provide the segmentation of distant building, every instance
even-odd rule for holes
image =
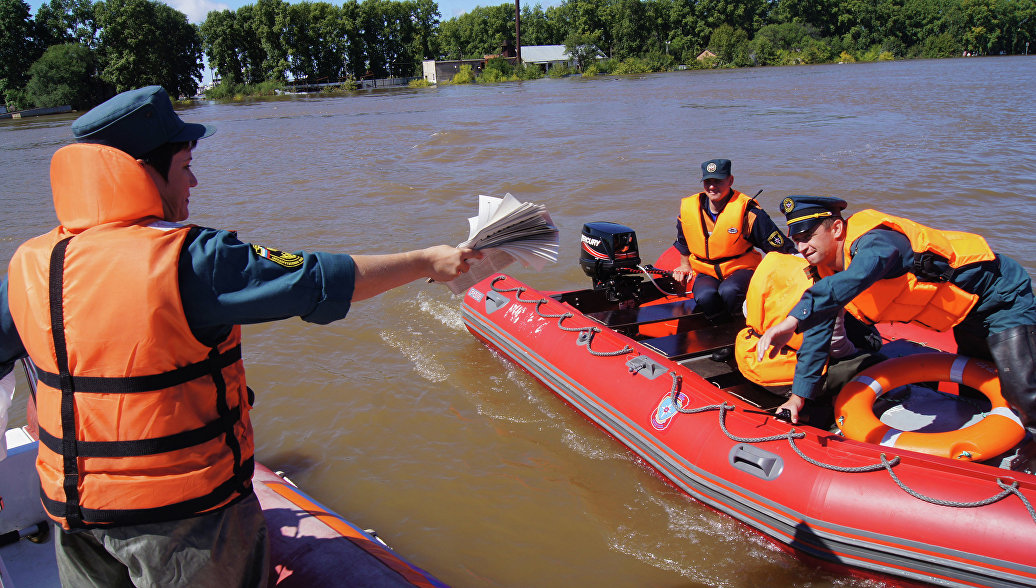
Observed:
[[[476,76],[480,75],[484,67],[485,59],[461,59],[459,60],[426,60],[422,62],[422,70],[423,78],[429,82],[434,84],[440,81],[449,82],[459,72],[461,65],[470,65]]]
[[[703,61],[707,59],[717,58],[717,55],[707,49],[699,54],[696,58],[699,61]]]
[[[574,58],[567,51],[564,45],[542,45],[538,46],[522,46],[522,59],[523,63],[540,65],[547,71],[554,67],[561,66],[566,66],[574,69],[576,65]]]
[[[494,58],[501,57],[514,63],[516,58],[514,47],[509,44],[504,44],[498,54],[486,55],[481,59],[439,60],[424,60],[422,66],[422,72],[424,79],[430,83],[449,82],[463,65],[470,65],[476,76],[481,74],[487,60]],[[554,67],[561,66],[576,67],[576,63],[566,50],[564,45],[544,45],[540,46],[521,46],[522,63],[539,65],[547,71]]]

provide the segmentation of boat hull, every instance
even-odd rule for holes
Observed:
[[[315,500],[286,479],[257,462],[253,480],[253,488],[263,509],[270,543],[270,568],[268,585],[280,588],[327,586],[363,586],[441,588],[447,586],[427,572],[409,562],[387,546],[371,532],[363,530]],[[11,429],[5,433],[9,449],[8,458],[0,462],[0,497],[3,503],[0,509],[0,588],[9,588],[17,586],[60,587],[52,540],[45,531],[52,528],[39,499],[39,481],[34,467],[38,444],[24,429]],[[45,530],[37,537],[31,536],[41,528]]]
[[[361,529],[319,503],[288,481],[262,465],[257,464],[252,484],[262,506],[270,536],[271,566],[268,585],[282,588],[324,586],[367,586],[440,588],[446,586],[426,572],[402,558],[368,531]]]
[[[465,295],[461,314],[469,332],[513,361],[690,496],[741,521],[777,541],[824,560],[917,581],[956,586],[1036,586],[1036,520],[1029,506],[1036,497],[1036,477],[979,464],[967,463],[853,441],[812,427],[794,427],[729,393],[641,341],[603,325],[563,300],[575,298],[542,293],[506,275],[497,275],[475,285]],[[981,507],[962,507],[1000,495],[1000,499]],[[931,501],[922,500],[904,490],[901,485]]]

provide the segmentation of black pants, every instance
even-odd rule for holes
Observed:
[[[696,302],[696,308],[705,314],[713,323],[720,323],[731,319],[731,315],[742,315],[742,306],[745,299],[749,283],[755,270],[745,269],[736,271],[722,280],[706,274],[696,274],[692,287],[692,293]]]
[[[800,419],[804,417],[804,421],[813,426],[823,429],[829,429],[834,423],[834,401],[841,389],[861,372],[889,358],[879,352],[865,350],[839,360],[832,359],[823,380],[824,384],[821,394],[806,403],[800,414]]]

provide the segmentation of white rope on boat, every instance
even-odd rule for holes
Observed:
[[[575,317],[572,313],[564,313],[556,315],[546,314],[540,310],[540,306],[549,301],[545,298],[533,300],[526,300],[521,298],[521,294],[528,291],[524,288],[518,287],[507,289],[499,289],[494,285],[499,281],[506,278],[503,276],[497,276],[490,285],[497,293],[515,292],[515,301],[527,304],[535,304],[535,311],[541,318],[558,318],[557,325],[559,329],[568,332],[580,332],[578,344],[585,347],[589,354],[600,357],[614,357],[634,352],[632,346],[626,345],[620,350],[608,352],[596,351],[591,348],[591,343],[595,334],[601,332],[600,328],[592,326],[586,327],[567,327],[562,324],[564,320]]]
[[[694,414],[718,410],[719,425],[723,433],[732,440],[741,443],[759,443],[786,440],[799,457],[812,465],[825,469],[846,473],[862,473],[886,470],[892,479],[903,491],[920,500],[937,505],[960,508],[971,508],[985,506],[999,501],[1013,494],[1019,498],[1036,524],[1036,511],[1026,497],[1019,491],[1017,481],[1008,486],[998,478],[996,483],[1003,491],[988,498],[973,502],[964,502],[933,498],[922,494],[906,485],[894,472],[893,468],[901,462],[898,456],[888,460],[885,453],[880,454],[881,462],[877,464],[849,467],[823,463],[806,455],[795,443],[795,439],[803,439],[807,435],[792,428],[785,434],[754,438],[739,437],[729,431],[725,423],[727,411],[735,410],[736,406],[724,403],[693,408],[684,408],[678,403],[682,377],[674,371],[669,370],[673,382],[669,393],[673,409],[683,414]],[[635,352],[628,344],[618,351],[608,352],[594,351],[589,347],[594,335],[602,330],[597,327],[567,327],[562,324],[566,319],[575,317],[573,313],[547,314],[539,309],[549,299],[524,300],[520,295],[528,290],[522,287],[503,289],[496,287],[496,283],[507,278],[501,275],[494,279],[490,286],[497,293],[515,292],[515,301],[527,304],[534,304],[536,314],[543,318],[558,319],[557,326],[562,331],[579,333],[577,344],[584,346],[591,355],[602,357],[617,356]]]

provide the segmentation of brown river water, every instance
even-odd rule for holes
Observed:
[[[219,132],[200,143],[192,166],[200,182],[190,201],[192,223],[237,230],[243,240],[280,249],[368,253],[392,252],[464,240],[480,193],[546,204],[561,232],[562,250],[558,264],[538,273],[513,265],[511,273],[538,288],[555,290],[590,287],[577,264],[581,224],[608,219],[636,229],[643,258],[653,260],[673,241],[679,198],[700,188],[700,161],[717,157],[732,158],[735,187],[758,198],[776,219],[779,200],[790,194],[838,195],[850,201],[850,212],[871,206],[941,228],[980,232],[998,250],[1036,271],[1036,58],[1002,57],[671,73],[629,77],[572,78],[492,85],[373,91],[345,97],[296,96],[229,104],[203,103],[182,109],[185,120],[215,124]],[[466,587],[882,586],[882,582],[827,568],[777,547],[758,533],[684,495],[538,383],[472,338],[462,326],[459,296],[422,280],[356,305],[345,320],[325,327],[295,319],[245,328],[245,361],[257,401],[253,414],[259,460],[286,472],[310,494],[361,526],[375,528],[397,551],[451,585]],[[0,264],[5,268],[18,243],[55,225],[49,194],[48,159],[70,136],[72,116],[0,121]],[[24,394],[12,414],[17,424]]]

